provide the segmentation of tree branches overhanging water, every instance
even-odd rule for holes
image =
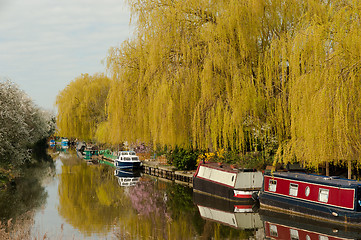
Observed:
[[[122,142],[139,140],[156,144],[191,148],[215,150],[222,148],[240,152],[259,150],[274,153],[285,162],[297,159],[314,166],[326,161],[358,160],[361,152],[360,132],[361,128],[360,81],[361,46],[361,2],[352,0],[337,1],[259,0],[220,0],[181,0],[128,0],[136,28],[133,38],[116,47],[111,48],[107,60],[107,68],[112,82],[104,81],[103,87],[108,90],[108,95],[103,95],[99,109],[102,121],[93,121],[86,137],[114,144]],[[65,102],[75,108],[76,94],[65,96],[69,91],[70,85],[58,97],[59,116],[58,125],[64,133],[75,127],[80,128],[87,123],[75,114],[66,112],[59,102]]]

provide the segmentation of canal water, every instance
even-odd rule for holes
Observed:
[[[302,219],[260,211],[256,205],[248,204],[236,204],[194,193],[191,188],[138,173],[133,174],[117,171],[108,165],[88,165],[71,153],[63,152],[54,157],[54,165],[47,163],[32,169],[22,178],[17,180],[16,186],[0,193],[0,219],[3,223],[11,219],[14,226],[21,226],[21,231],[27,231],[32,238],[46,239],[263,239],[267,238],[282,239],[361,239],[361,236],[357,229],[349,229],[342,226],[334,226]]]

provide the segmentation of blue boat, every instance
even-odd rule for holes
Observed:
[[[51,139],[50,142],[50,147],[55,147],[55,143],[56,144],[54,139]]]
[[[67,149],[69,146],[69,140],[67,138],[63,138],[61,142],[61,146],[63,149]]]
[[[120,151],[118,152],[118,156],[114,161],[114,166],[119,169],[139,169],[142,167],[142,163],[139,159],[139,158],[134,151]]]

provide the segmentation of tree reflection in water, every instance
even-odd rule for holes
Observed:
[[[0,191],[0,221],[5,222],[10,219],[16,220],[20,216],[26,213],[29,215],[29,213],[44,205],[46,201],[47,195],[41,182],[46,180],[47,177],[53,177],[55,173],[55,170],[53,162],[41,162],[25,166],[22,171],[22,176],[15,179],[14,183],[5,191]]]
[[[114,169],[105,165],[90,166],[75,157],[68,155],[62,159],[62,171],[58,178],[58,196],[59,200],[58,213],[68,223],[72,226],[74,233],[78,230],[85,236],[92,236],[105,237],[109,239],[113,237],[121,239],[174,239],[241,238],[245,237],[245,232],[202,219],[192,199],[192,189],[172,182],[167,182],[146,176],[142,176],[138,184],[132,187],[122,187],[118,185],[118,180],[114,175]],[[47,194],[44,188],[49,182],[46,178],[53,179],[55,172],[52,163],[44,163],[40,166],[32,166],[22,178],[17,179],[14,187],[0,193],[0,215],[2,224],[11,218],[16,219],[22,218],[22,233],[27,234],[33,223],[33,213],[46,203]]]
[[[244,231],[237,230],[217,223],[204,220],[200,217],[197,206],[193,204],[191,188],[183,186],[170,182],[166,182],[143,175],[137,185],[128,187],[121,187],[118,183],[118,179],[114,175],[114,168],[105,165],[89,166],[82,162],[63,162],[62,173],[59,179],[59,213],[67,222],[87,236],[97,235],[109,238],[113,235],[118,239],[193,239],[224,238],[235,239],[246,236]]]
[[[156,218],[160,218],[166,221],[170,221],[170,217],[167,211],[166,207],[167,195],[156,190],[153,182],[149,181],[143,181],[145,180],[139,182],[137,186],[130,188],[127,195],[130,197],[133,208],[141,215],[145,216],[147,218],[151,218],[153,222]]]
[[[101,165],[97,166],[88,166],[83,161],[78,164],[68,165],[62,165],[62,173],[59,180],[59,185],[58,189],[59,193],[59,214],[64,217],[69,224],[78,229],[84,234],[89,236],[93,233],[102,234],[108,234],[112,228],[114,220],[124,212],[128,211],[129,200],[117,183],[110,169],[106,166]]]

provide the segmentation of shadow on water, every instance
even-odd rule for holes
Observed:
[[[45,192],[41,182],[45,177],[52,174],[52,168],[49,163],[41,163],[24,170],[22,176],[15,179],[13,184],[7,190],[0,192],[0,218],[2,222],[6,221],[11,218],[16,219],[20,215],[37,208],[41,206],[45,203],[47,197],[47,193]]]
[[[0,221],[5,222],[10,219],[16,220],[17,217],[40,207],[46,202],[47,194],[44,190],[42,182],[46,180],[46,178],[52,178],[55,174],[55,166],[50,156],[46,152],[46,148],[44,148],[44,142],[40,142],[35,148],[35,152],[33,152],[33,156],[36,157],[32,162],[27,162],[19,168],[20,176],[16,178],[10,183],[8,189],[0,191]]]

